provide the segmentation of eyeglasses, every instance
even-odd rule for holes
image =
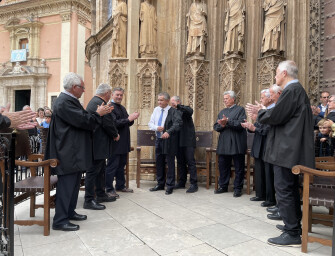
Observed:
[[[329,96],[323,96],[320,98],[327,98],[328,100]]]
[[[84,90],[85,90],[85,87],[80,85],[74,85],[76,86]]]

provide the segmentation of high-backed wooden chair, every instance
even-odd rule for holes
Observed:
[[[206,189],[208,189],[211,184],[211,175],[212,153],[216,150],[212,148],[213,138],[213,132],[211,131],[197,131],[196,134],[196,148],[205,148],[205,159],[198,159],[196,156],[196,162],[197,174],[200,175],[206,176]]]
[[[137,130],[137,149],[136,147],[137,155],[137,165],[136,178],[137,188],[141,187],[140,186],[140,182],[141,174],[156,174],[156,164],[155,157],[151,158],[145,157],[147,158],[141,158],[143,157],[142,152],[142,147],[155,147],[156,135],[154,131],[148,130]]]
[[[22,225],[32,225],[36,224],[44,227],[44,235],[46,236],[50,234],[50,210],[51,204],[50,195],[50,191],[56,187],[57,180],[57,176],[51,176],[50,167],[57,167],[57,159],[52,159],[41,161],[34,161],[39,159],[43,159],[44,156],[40,154],[31,154],[31,150],[29,144],[29,140],[27,131],[20,131],[17,133],[16,144],[16,151],[15,153],[16,157],[24,155],[28,155],[28,161],[15,160],[15,166],[25,167],[30,169],[30,174],[25,177],[21,175],[21,179],[15,182],[14,192],[17,192],[13,202],[16,204],[30,197],[30,217],[35,217],[35,209],[44,208],[43,216],[43,220],[15,220],[13,224]],[[36,194],[44,193],[44,199],[43,204],[36,204]],[[44,170],[44,176],[38,176],[36,169],[41,166]],[[4,173],[4,165],[0,163],[1,172]]]
[[[330,171],[322,171],[314,169],[299,165],[293,167],[292,172],[297,175],[301,173],[303,174],[303,209],[302,232],[302,246],[301,251],[306,253],[307,251],[308,242],[318,242],[324,245],[328,246],[332,246],[332,240],[313,236],[308,232],[312,232],[312,223],[318,223],[329,226],[333,226],[333,215],[323,214],[312,214],[312,206],[323,206],[329,208],[334,206],[334,201],[335,189],[333,188],[319,186],[315,186],[311,183],[313,176],[318,177],[323,177],[328,178],[335,185],[335,164],[328,164],[318,163],[317,167],[321,169],[327,169]]]

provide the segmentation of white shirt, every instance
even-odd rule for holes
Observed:
[[[158,107],[155,108],[152,114],[149,122],[148,125],[150,129],[150,130],[157,131],[159,118],[160,118],[162,108],[158,106]],[[168,106],[164,108],[164,109],[161,126],[164,127],[165,121],[168,114],[168,110],[172,107],[168,105]]]

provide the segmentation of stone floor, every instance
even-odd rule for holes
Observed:
[[[80,223],[80,230],[76,232],[51,231],[50,236],[44,237],[42,227],[36,226],[15,226],[15,255],[34,256],[42,255],[87,256],[91,255],[128,256],[144,255],[142,256],[165,255],[173,256],[182,255],[186,256],[207,255],[215,256],[220,255],[238,256],[247,255],[267,256],[284,255],[307,255],[300,252],[300,248],[287,248],[270,246],[266,242],[268,238],[281,235],[274,225],[282,222],[267,220],[266,215],[266,210],[257,203],[249,200],[250,196],[244,194],[239,198],[234,198],[231,192],[218,195],[213,195],[213,186],[209,191],[202,185],[197,193],[187,195],[184,190],[175,190],[172,195],[166,196],[163,191],[153,192],[147,190],[156,183],[142,181],[141,188],[130,194],[122,193],[120,198],[116,202],[106,203],[107,208],[103,212],[82,209],[84,192],[80,191],[77,212],[88,215],[88,220]],[[308,247],[308,255],[331,255],[331,248],[317,243],[310,243]],[[28,216],[28,200],[16,207],[15,216]],[[313,229],[314,232],[331,237],[332,229],[317,224]],[[42,210],[38,209],[36,213],[37,218],[42,216]],[[130,187],[135,188],[135,182],[131,181]],[[53,209],[50,216],[54,215]]]

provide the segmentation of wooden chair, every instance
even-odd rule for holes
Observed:
[[[51,159],[37,162],[34,160],[43,159],[44,156],[40,154],[31,154],[29,143],[28,135],[27,131],[21,131],[17,133],[16,145],[16,156],[28,155],[28,161],[15,160],[15,166],[30,168],[30,175],[24,178],[21,174],[21,180],[15,182],[14,190],[17,194],[14,199],[14,203],[16,204],[30,197],[30,217],[35,217],[35,209],[44,208],[43,220],[15,220],[13,224],[22,225],[32,225],[36,224],[44,227],[44,235],[47,236],[50,234],[50,210],[51,206],[50,191],[56,187],[57,180],[57,176],[51,176],[50,167],[56,167],[58,161],[55,159]],[[43,204],[36,204],[36,195],[41,193],[45,194]],[[44,176],[38,176],[36,168],[41,167],[44,169]],[[4,173],[4,165],[0,163],[1,172]]]
[[[147,130],[137,130],[137,149],[136,147],[137,155],[137,163],[136,180],[137,188],[141,187],[140,186],[140,182],[141,174],[156,174],[156,163],[155,158],[146,158],[142,159],[142,147],[155,147],[156,136],[155,131]]]
[[[129,152],[127,155],[127,160],[125,170],[125,174],[126,186],[125,184],[126,188],[129,188]],[[131,146],[130,151],[134,151],[134,147],[132,147]]]
[[[212,153],[216,151],[216,150],[212,148],[213,138],[213,132],[211,131],[197,131],[196,134],[196,148],[205,148],[205,152],[206,156],[205,162],[203,159],[196,159],[196,162],[197,174],[200,175],[206,176],[206,189],[208,189],[211,184],[211,171],[212,157]]]
[[[254,177],[254,163],[253,165],[250,153],[251,155],[251,149],[253,141],[254,135],[253,133],[247,133],[247,142],[246,161],[246,166],[245,164],[246,171],[245,176],[247,184],[247,188],[246,191],[249,196],[250,194],[251,180],[251,176],[253,176],[253,190],[255,186]],[[220,155],[216,154],[215,167],[215,188],[217,191],[218,187],[218,179],[220,175],[219,171],[218,160],[219,156]],[[215,152],[216,152],[216,150],[212,151]]]
[[[332,240],[318,237],[310,235],[309,232],[312,232],[312,223],[318,223],[329,226],[333,226],[333,216],[326,214],[312,214],[312,206],[323,206],[329,208],[334,206],[334,200],[335,188],[330,188],[311,185],[311,181],[313,176],[318,177],[324,177],[330,179],[335,185],[335,164],[328,164],[318,163],[316,167],[323,169],[327,169],[331,171],[322,171],[314,169],[299,165],[293,167],[291,172],[297,175],[301,173],[303,174],[303,209],[302,232],[302,246],[301,251],[307,253],[307,248],[308,242],[318,242],[324,245],[328,246],[332,246]]]

